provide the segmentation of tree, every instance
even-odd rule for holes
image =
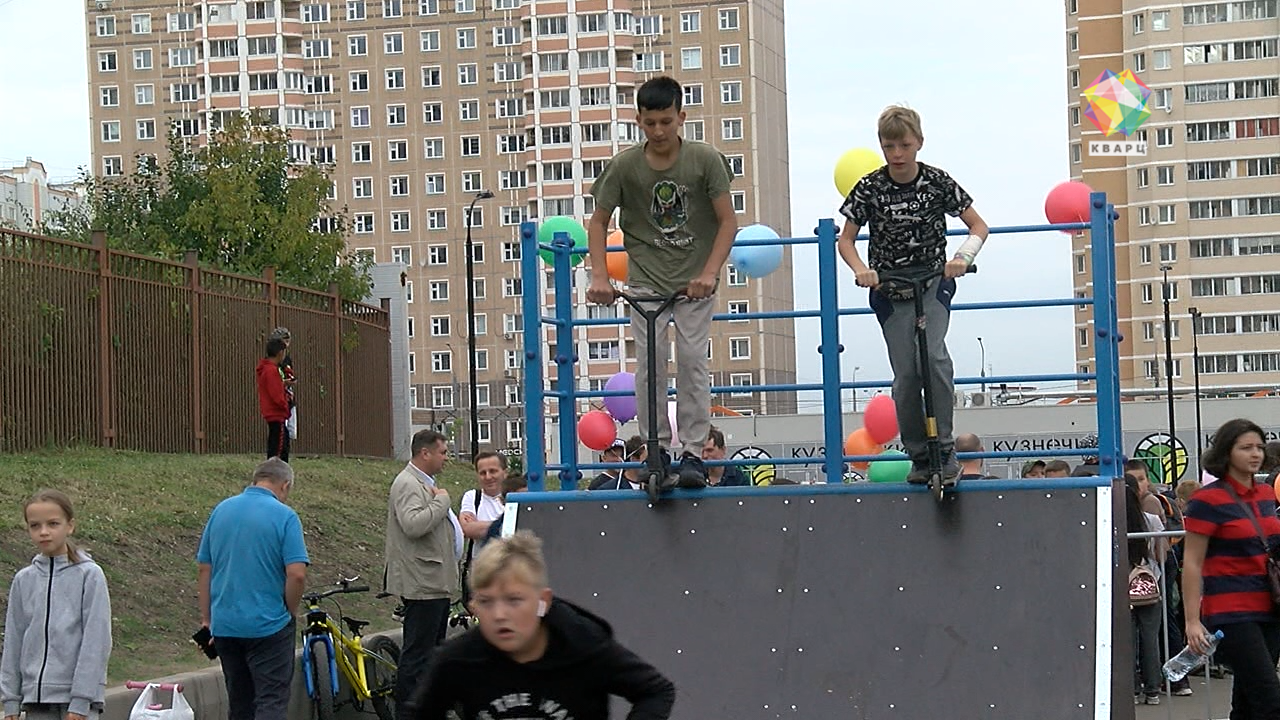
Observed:
[[[179,260],[187,250],[196,250],[201,263],[232,272],[259,276],[270,265],[280,282],[324,291],[333,283],[346,300],[363,300],[370,287],[367,262],[346,248],[344,236],[348,224],[345,209],[335,210],[327,203],[332,181],[321,167],[291,162],[288,131],[256,117],[245,115],[228,119],[222,128],[211,133],[208,144],[198,148],[178,133],[176,123],[170,128],[167,158],[141,160],[136,174],[102,179],[81,171],[87,199],[80,207],[49,212],[40,232],[87,243],[92,230],[104,230],[110,248]]]

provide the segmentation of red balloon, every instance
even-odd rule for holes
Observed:
[[[895,403],[889,395],[875,395],[869,402],[864,411],[863,420],[864,426],[870,437],[875,443],[883,445],[894,439],[899,434],[899,429]]]
[[[1069,181],[1058,184],[1050,191],[1045,202],[1045,212],[1048,222],[1052,224],[1066,223],[1087,222],[1090,216],[1090,196],[1092,189],[1083,182],[1075,181]]]
[[[610,447],[617,437],[617,427],[614,420],[607,412],[599,410],[593,410],[582,415],[578,422],[578,436],[583,445],[595,451],[602,451]]]

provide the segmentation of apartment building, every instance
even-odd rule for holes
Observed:
[[[1275,388],[1280,381],[1280,17],[1277,0],[1181,3],[1128,0],[1066,0],[1067,66],[1067,112],[1072,176],[1107,194],[1121,214],[1116,228],[1122,383],[1127,390],[1165,387],[1163,297],[1169,293],[1174,392],[1190,390],[1196,378],[1193,345],[1199,345],[1199,380],[1207,395],[1240,395]],[[1152,91],[1149,104],[1152,114],[1137,133],[1137,139],[1149,143],[1146,157],[1096,157],[1087,152],[1088,142],[1102,137],[1087,120],[1082,122],[1084,88],[1105,70],[1131,69]],[[1087,309],[1076,313],[1077,364],[1083,373],[1092,370],[1092,330]],[[1077,294],[1092,292],[1087,237],[1076,236],[1073,251]]]
[[[48,219],[47,213],[76,207],[83,202],[83,192],[78,182],[51,182],[43,163],[27,157],[22,165],[0,170],[0,228],[11,228],[24,231],[32,231]]]
[[[290,130],[294,161],[324,164],[333,173],[333,205],[347,208],[352,221],[349,245],[378,262],[400,262],[407,268],[411,383],[416,423],[461,429],[460,447],[468,447],[469,368],[474,363],[481,449],[517,448],[523,436],[523,356],[519,227],[522,221],[566,214],[584,220],[594,211],[589,186],[608,158],[640,137],[634,122],[634,90],[652,75],[669,73],[685,84],[686,137],[713,143],[729,158],[735,173],[732,199],[743,225],[760,221],[783,232],[790,227],[782,0],[330,0],[99,0],[89,4],[86,17],[95,170],[105,177],[132,171],[140,156],[162,153],[167,122],[178,121],[180,133],[199,141],[232,114],[253,108]],[[791,320],[750,320],[727,323],[711,342],[712,382],[718,386],[795,382],[794,330]],[[625,326],[595,326],[578,330],[579,388],[594,389],[636,362]],[[790,253],[782,268],[763,280],[748,279],[729,266],[722,280],[721,311],[740,313],[792,308]],[[795,412],[795,394],[747,391],[717,394],[716,404],[743,414]],[[468,360],[465,232],[469,221],[473,242],[476,357]],[[588,308],[585,301],[586,267],[575,277],[576,307],[593,317],[622,313],[621,307]],[[497,196],[477,202],[468,218],[467,209],[483,189]]]

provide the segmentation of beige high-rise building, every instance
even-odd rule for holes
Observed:
[[[167,122],[178,120],[182,134],[198,139],[219,126],[227,114],[256,108],[291,130],[295,161],[323,163],[333,171],[335,207],[347,207],[353,224],[348,244],[379,262],[404,263],[411,295],[409,326],[415,423],[459,426],[463,448],[469,447],[465,210],[483,189],[497,196],[477,202],[473,216],[479,435],[481,450],[517,447],[523,437],[523,355],[519,223],[564,214],[584,221],[593,210],[590,186],[608,157],[639,139],[634,110],[635,90],[650,76],[669,73],[685,84],[686,137],[715,144],[735,167],[732,199],[742,225],[762,222],[787,235],[790,228],[783,0],[357,0],[314,2],[295,0],[99,0],[86,8],[95,172],[108,176],[134,171],[138,156],[162,153]],[[715,386],[795,382],[795,346],[792,320],[751,320],[718,324],[709,349]],[[577,330],[578,388],[593,389],[636,362],[625,326],[594,326]],[[793,301],[790,251],[781,267],[765,279],[748,279],[729,266],[721,278],[720,312],[791,310]],[[712,401],[732,412],[781,414],[796,411],[795,393],[749,392],[716,394]],[[575,277],[578,312],[598,317],[623,312],[622,307],[586,309],[584,268]]]
[[[1121,214],[1116,226],[1118,310],[1122,335],[1120,374],[1124,389],[1163,391],[1166,383],[1163,301],[1167,273],[1175,392],[1188,392],[1194,383],[1193,329],[1198,336],[1201,386],[1206,395],[1248,394],[1280,384],[1280,17],[1277,0],[1177,3],[1126,0],[1066,0],[1067,50],[1067,101],[1072,176],[1107,194]],[[1091,157],[1087,144],[1103,137],[1084,115],[1083,92],[1104,69],[1118,73],[1128,68],[1151,89],[1150,116],[1135,136],[1149,145],[1146,157]],[[1077,365],[1084,371],[1092,371],[1092,333],[1087,309],[1076,311]],[[1074,240],[1076,293],[1092,292],[1087,240],[1082,234]]]

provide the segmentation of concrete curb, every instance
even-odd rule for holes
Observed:
[[[198,720],[212,720],[229,717],[229,710],[221,668],[216,660],[210,667],[190,672],[150,679],[149,682],[184,684],[184,694]],[[132,708],[141,692],[121,685],[107,689],[105,708],[100,720],[128,720]],[[300,661],[301,647],[296,652],[295,669],[288,716],[289,720],[309,720],[312,716],[310,702],[306,696]],[[364,713],[358,713],[349,704],[338,709],[335,717],[342,720],[354,720],[362,715],[368,716],[374,712],[367,704]],[[390,636],[399,646],[402,632],[399,628],[390,631],[366,635],[365,640],[378,636]],[[339,700],[348,699],[350,690],[340,673]],[[162,702],[168,707],[167,693],[161,693]]]

